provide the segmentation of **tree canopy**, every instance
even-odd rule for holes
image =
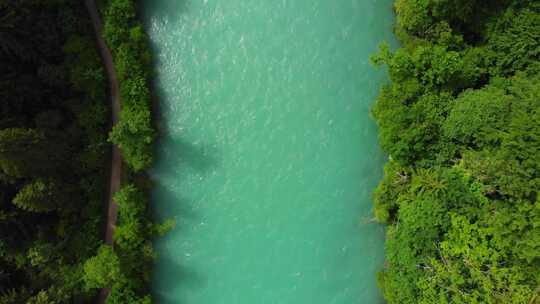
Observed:
[[[0,1],[0,96],[2,100],[0,104],[0,303],[90,303],[94,294],[85,290],[82,278],[84,261],[96,253],[100,243],[105,177],[104,167],[108,146],[106,141],[107,125],[106,88],[101,61],[96,50],[93,30],[83,3],[71,1]]]
[[[388,225],[385,268],[378,275],[379,284],[388,303],[502,303],[540,303],[540,236],[540,201],[538,194],[540,175],[540,1],[472,1],[396,0],[395,5],[397,16],[396,31],[402,46],[393,52],[386,44],[373,58],[374,63],[388,66],[391,83],[383,88],[373,109],[373,114],[379,126],[381,146],[390,154],[384,177],[375,192],[375,216]]]

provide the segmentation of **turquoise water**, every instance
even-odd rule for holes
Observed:
[[[157,90],[161,103],[160,127],[163,136],[157,148],[157,161],[150,175],[154,180],[153,203],[157,219],[176,217],[177,227],[156,243],[159,254],[153,280],[153,290],[158,303],[219,304],[319,304],[382,303],[376,284],[375,272],[382,267],[384,248],[384,228],[371,222],[371,193],[381,177],[384,157],[377,145],[377,131],[368,111],[385,77],[384,72],[376,70],[369,65],[369,56],[383,40],[391,40],[392,13],[390,0],[354,0],[342,1],[288,0],[273,1],[237,0],[147,0],[144,9],[145,19],[155,53]]]

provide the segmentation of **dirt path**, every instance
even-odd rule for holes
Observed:
[[[85,0],[85,4],[90,15],[92,23],[96,33],[96,38],[100,54],[104,63],[109,81],[112,113],[112,125],[115,125],[118,121],[120,110],[119,86],[114,67],[112,56],[102,36],[102,22],[96,5],[95,0]],[[108,207],[106,223],[105,243],[113,246],[113,235],[117,218],[117,205],[113,200],[113,194],[119,190],[121,181],[121,172],[122,160],[120,152],[117,146],[113,145],[112,149],[111,166],[111,172],[108,199]],[[104,303],[110,289],[102,289],[99,294],[98,303]]]

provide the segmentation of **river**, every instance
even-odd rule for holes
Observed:
[[[176,229],[156,241],[158,255],[152,286],[157,303],[216,304],[382,304],[374,275],[382,266],[384,254],[384,228],[370,221],[372,214],[371,193],[381,177],[385,157],[377,145],[377,130],[368,112],[380,87],[386,80],[385,72],[371,67],[369,57],[381,42],[393,40],[391,30],[393,19],[390,0],[281,0],[277,1],[247,0],[146,0],[142,10],[154,53],[156,88],[161,110],[159,125],[162,137],[156,149],[156,163],[150,174],[155,184],[151,196],[156,219],[176,218]]]

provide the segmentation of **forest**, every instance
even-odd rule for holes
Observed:
[[[380,143],[389,156],[384,178],[374,193],[374,211],[378,220],[388,224],[384,269],[378,274],[378,283],[388,303],[410,304],[447,303],[466,304],[517,303],[532,304],[540,302],[540,200],[537,193],[540,186],[540,0],[397,0],[395,4],[396,19],[395,32],[401,45],[396,50],[384,44],[371,61],[387,68],[391,82],[381,90],[372,112],[380,130]]]
[[[87,303],[96,293],[84,287],[82,264],[96,253],[100,243],[107,172],[105,164],[108,157],[107,129],[109,112],[106,101],[107,91],[106,78],[95,45],[94,33],[83,5],[79,2],[55,1],[0,1],[0,78],[1,101],[0,108],[0,303]]]
[[[104,24],[104,35],[114,55],[115,68],[121,81],[122,112],[120,122],[111,129],[108,81],[96,46],[95,33],[83,1],[5,0],[0,2],[0,93],[2,100],[0,106],[0,304],[19,303],[40,304],[63,303],[94,303],[102,287],[109,290],[108,303],[151,303],[148,286],[151,265],[155,255],[150,240],[156,234],[162,233],[172,224],[158,225],[151,222],[148,215],[148,190],[150,185],[143,172],[151,163],[151,147],[154,135],[151,119],[151,103],[148,83],[150,56],[144,32],[136,17],[136,2],[127,0],[99,1]],[[123,172],[122,189],[114,195],[119,207],[113,247],[104,244],[103,236],[110,165],[111,142],[118,145],[128,166]]]

